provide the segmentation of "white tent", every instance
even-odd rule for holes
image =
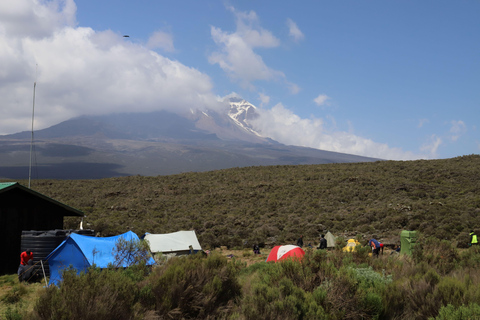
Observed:
[[[168,254],[170,253],[181,254],[190,253],[190,245],[195,252],[203,250],[202,249],[195,233],[195,231],[179,231],[174,233],[162,234],[151,234],[147,233],[144,238],[144,239],[148,241],[150,248],[151,253],[159,253]]]
[[[330,231],[329,230],[325,236],[326,241],[327,239],[327,248],[334,248],[335,246],[336,239]]]

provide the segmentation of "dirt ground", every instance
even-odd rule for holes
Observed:
[[[247,267],[248,266],[254,263],[267,261],[266,260],[271,249],[266,249],[260,250],[260,254],[254,254],[252,249],[236,250],[227,249],[227,247],[221,247],[216,249],[213,251],[220,253],[221,255],[231,259],[235,259],[246,263]]]

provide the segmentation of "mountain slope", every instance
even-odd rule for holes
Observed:
[[[136,113],[78,117],[35,132],[34,173],[36,178],[75,179],[87,178],[91,179],[131,175],[143,175],[148,176],[165,175],[193,171],[198,172],[236,167],[277,165],[375,161],[376,159],[301,147],[283,145],[259,134],[249,125],[249,121],[257,116],[254,106],[243,100],[232,100],[229,109],[222,113],[211,111],[192,110],[189,114],[180,115],[164,111],[159,111],[146,114]],[[0,137],[0,177],[16,179],[24,178],[28,170],[31,132],[23,132]]]

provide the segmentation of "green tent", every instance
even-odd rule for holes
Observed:
[[[412,251],[417,239],[417,231],[411,231],[403,230],[401,233],[400,237],[401,245],[401,249],[400,253],[405,254],[412,255]]]

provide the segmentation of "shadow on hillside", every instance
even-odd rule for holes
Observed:
[[[130,174],[121,173],[117,171],[124,166],[116,165],[118,164],[100,163],[87,163],[76,162],[72,163],[68,163],[44,165],[32,167],[32,172],[31,177],[34,179],[100,179],[104,178],[128,176]],[[28,166],[22,166],[14,167],[0,167],[0,178],[15,179],[13,180],[23,179],[27,179],[29,174],[29,170]]]

